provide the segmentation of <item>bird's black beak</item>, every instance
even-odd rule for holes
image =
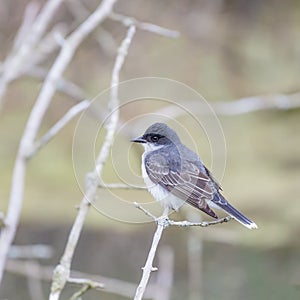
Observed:
[[[147,142],[143,137],[143,136],[136,138],[131,140],[131,142],[140,143],[146,143]]]

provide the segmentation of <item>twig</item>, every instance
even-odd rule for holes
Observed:
[[[226,223],[233,219],[231,216],[229,216],[213,221],[208,222],[202,221],[204,222],[198,222],[180,221],[174,221],[169,219],[166,221],[170,226],[189,227],[193,226],[206,227],[219,224]]]
[[[217,103],[213,106],[217,114],[228,115],[235,115],[244,114],[257,111],[266,110],[288,110],[298,108],[300,107],[300,93],[294,93],[296,94],[285,95],[281,94],[277,95],[272,95],[256,96],[244,98],[229,102],[221,102]]]
[[[60,4],[63,0],[48,0],[34,22],[32,20],[28,21],[26,15],[20,30],[16,37],[15,42],[16,45],[20,44],[20,41],[23,41],[19,47],[14,46],[15,51],[8,57],[6,59],[3,66],[2,75],[0,79],[0,108],[1,108],[3,97],[6,91],[7,85],[19,75],[17,74],[21,72],[25,62],[28,66],[29,57],[33,53],[32,49],[36,46],[45,32],[47,28],[49,23],[52,19],[53,15]],[[30,34],[29,34],[27,29],[26,31],[27,35],[26,38],[21,36],[21,34],[25,33],[24,26],[27,27],[26,23],[32,24]],[[30,13],[28,17],[34,17],[35,14]],[[0,283],[1,281],[1,265],[0,267]],[[32,4],[30,4],[28,9],[32,8]]]
[[[172,38],[176,38],[180,35],[178,31],[171,30],[154,24],[139,21],[134,18],[119,14],[115,13],[111,13],[108,17],[115,21],[120,22],[125,26],[128,27],[132,25],[134,25],[138,28],[142,30],[151,32],[160,35]]]
[[[194,227],[189,229],[188,236],[187,244],[188,264],[188,280],[189,300],[203,300],[203,278],[204,280],[203,273],[203,236],[197,228]],[[187,215],[187,219],[199,222],[202,220],[202,216],[194,210],[190,210]]]
[[[139,186],[133,186],[125,184],[119,183],[106,183],[101,182],[98,186],[99,188],[103,188],[120,189],[128,189],[141,190],[145,190],[146,188],[147,187]]]
[[[134,202],[135,207],[139,209],[144,212],[144,213],[155,221],[159,224],[160,223],[164,225],[164,227],[172,226],[187,227],[195,226],[204,227],[208,227],[208,226],[220,224],[228,222],[233,219],[231,216],[228,216],[217,220],[206,222],[207,221],[199,222],[179,221],[174,221],[168,218],[165,214],[161,217],[158,218],[144,208],[139,204],[136,202]]]
[[[105,53],[106,55],[110,56],[114,56],[116,52],[117,46],[117,44],[111,33],[105,30],[101,27],[99,27],[94,31],[94,36],[98,44]],[[69,9],[69,10],[78,22],[80,22],[87,17],[90,13],[90,12],[83,3],[79,0],[70,0],[66,2],[66,3]]]
[[[63,42],[67,34],[69,34],[71,30],[66,24],[59,23],[54,25],[50,32],[45,34],[45,35],[40,41],[34,50],[36,55],[32,55],[28,64],[24,65],[21,71],[18,75],[20,76],[22,75],[32,68],[36,66],[40,66],[53,54],[58,50],[59,50],[62,44],[61,41]]]
[[[86,284],[80,289],[80,290],[76,292],[71,296],[69,300],[79,300],[83,299],[80,297],[84,295],[82,294],[85,294],[88,290],[92,288],[90,285]]]
[[[74,300],[81,299],[81,296],[85,293],[90,289],[102,289],[105,287],[104,284],[88,279],[76,278],[69,278],[68,281],[69,283],[73,283],[79,285],[83,285],[82,288],[71,296],[70,300]]]
[[[142,299],[148,283],[150,276],[151,273],[153,269],[153,262],[159,242],[161,238],[165,226],[163,222],[157,222],[157,227],[155,232],[150,250],[144,267],[143,268],[143,272],[141,280],[137,288],[134,300],[140,300]],[[168,214],[169,209],[165,208],[163,213],[162,218],[166,218]],[[145,212],[147,210],[141,209]],[[149,213],[150,217],[152,214]]]
[[[52,127],[48,130],[48,131],[40,140],[35,143],[31,151],[28,155],[28,159],[35,155],[37,151],[38,151],[48,143],[53,137],[57,135],[60,130],[65,126],[76,116],[81,112],[89,107],[91,102],[89,100],[85,100],[81,102],[70,108],[68,112]]]
[[[100,283],[93,280],[82,278],[69,278],[68,281],[69,283],[73,283],[79,285],[87,285],[91,287],[92,288],[98,289],[102,289],[106,286],[102,283]]]
[[[144,208],[136,202],[134,204],[136,208],[140,209],[142,211],[148,216],[155,220],[157,224],[157,227],[153,239],[152,243],[143,272],[142,278],[138,287],[136,293],[134,300],[141,300],[148,283],[153,268],[152,264],[156,253],[157,248],[163,232],[163,230],[169,226],[175,226],[186,227],[195,226],[206,227],[211,225],[215,225],[230,221],[233,218],[230,216],[214,221],[208,222],[197,222],[181,221],[179,222],[168,219],[168,208],[165,208],[163,213],[161,217],[157,218],[151,213]]]
[[[186,101],[184,104],[184,108],[189,110],[196,114],[204,115],[211,114],[213,110],[217,115],[238,115],[245,114],[257,111],[270,110],[288,110],[300,108],[300,93],[294,93],[296,94],[284,95],[265,95],[242,98],[237,100],[225,102],[220,102],[210,103],[210,107],[208,104],[197,101]],[[166,115],[170,118],[176,118],[183,114],[187,112],[180,106],[173,105],[171,106],[167,106],[163,108],[156,111],[156,114]]]
[[[140,205],[136,202],[134,202],[135,207],[139,209],[143,212],[148,216],[154,220],[155,222],[157,219],[157,217],[155,216]]]
[[[36,19],[38,13],[39,7],[38,3],[31,1],[33,2],[29,2],[25,8],[23,19],[21,26],[19,28],[14,40],[13,49],[11,50],[16,51],[18,51],[19,47],[21,47],[24,40],[30,31],[30,29],[31,29],[35,19]]]
[[[153,300],[169,300],[171,296],[172,287],[173,283],[174,259],[174,253],[173,249],[169,246],[163,246],[158,253],[158,262],[159,268],[157,273],[156,284],[156,289],[155,294]]]
[[[120,47],[118,53],[112,73],[111,90],[109,104],[110,118],[108,119],[107,130],[104,142],[97,158],[95,168],[93,172],[87,175],[87,179],[85,195],[81,202],[78,213],[68,238],[67,244],[59,265],[55,269],[49,299],[51,300],[55,300],[59,299],[61,293],[70,275],[70,271],[71,263],[87,213],[90,205],[93,201],[99,184],[99,178],[101,178],[103,168],[109,154],[109,151],[113,143],[114,136],[117,126],[119,116],[119,112],[118,108],[119,104],[118,93],[118,86],[119,74],[135,31],[134,25],[128,29],[127,34]],[[111,8],[113,3],[110,3],[110,10]]]

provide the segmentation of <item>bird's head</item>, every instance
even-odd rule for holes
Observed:
[[[139,137],[132,140],[131,139],[132,142],[141,143],[144,147],[146,151],[150,151],[158,149],[164,146],[167,146],[173,144],[177,145],[180,141],[179,137],[178,136],[175,131],[163,123],[155,123],[148,128],[143,135]]]

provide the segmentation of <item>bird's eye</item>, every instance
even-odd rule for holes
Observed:
[[[151,138],[152,142],[157,142],[159,138],[159,137],[155,135],[156,136],[152,136]]]

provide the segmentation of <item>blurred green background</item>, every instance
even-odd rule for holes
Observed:
[[[300,232],[300,165],[299,110],[257,112],[236,116],[219,116],[225,137],[227,149],[225,174],[221,182],[227,198],[237,207],[258,224],[260,230],[248,231],[235,222],[211,228],[193,230],[193,236],[203,241],[202,266],[202,299],[299,299],[300,269],[300,242],[297,237]],[[299,92],[300,74],[300,1],[244,1],[221,0],[213,1],[143,1],[132,0],[118,2],[115,11],[181,32],[181,36],[174,40],[138,30],[121,73],[121,80],[150,76],[165,77],[184,83],[201,93],[208,102],[228,101],[255,95]],[[20,244],[46,243],[54,247],[55,255],[51,260],[40,263],[55,265],[60,257],[72,223],[76,215],[75,207],[83,197],[79,186],[84,180],[82,173],[76,181],[72,161],[72,145],[77,119],[72,122],[29,163],[22,216],[15,243]],[[154,229],[154,224],[131,224],[108,217],[91,208],[74,260],[73,268],[93,274],[100,274],[138,283]],[[0,211],[6,211],[15,156],[26,121],[42,83],[30,77],[24,77],[9,86],[0,118],[0,174],[1,178]],[[78,50],[72,63],[65,73],[65,77],[80,85],[91,97],[109,86],[115,54],[103,50],[91,35]],[[189,283],[187,243],[188,229],[172,228],[165,231],[161,244],[171,245],[175,252],[174,282],[171,299],[200,299],[200,295],[192,298]],[[4,60],[11,47],[28,1],[0,1],[0,59]],[[145,217],[129,203],[124,210],[116,196],[131,201],[151,202],[151,197],[145,191],[99,191],[97,206],[106,205],[108,211],[116,211],[116,216],[126,214],[126,219]],[[118,144],[112,151],[118,157],[118,168],[126,174],[127,160],[119,163],[127,154],[135,174],[139,174],[141,149],[129,145],[129,136],[118,136]],[[0,295],[1,299],[30,299],[25,278],[7,274]],[[66,112],[75,102],[61,93],[57,93],[45,117],[40,136]],[[211,154],[203,133],[194,130],[186,115],[177,120],[188,128],[204,161],[210,166]],[[103,25],[119,45],[127,30],[119,24],[107,19]],[[121,118],[125,124],[144,111],[143,105],[137,105],[135,109],[121,109]],[[73,18],[65,3],[52,21],[72,24]],[[84,137],[76,150],[83,170],[89,170]],[[112,157],[105,168],[104,177],[107,182],[114,182],[118,179],[115,173]],[[92,291],[85,294],[84,299],[124,299],[118,296]],[[99,2],[85,0],[86,7],[92,11]],[[148,101],[146,111],[152,112],[160,107]],[[75,289],[68,286],[63,299],[67,299]],[[173,218],[184,219],[188,213],[184,211]],[[50,284],[44,283],[45,299]],[[143,132],[145,128],[135,128],[135,132]],[[101,146],[101,133],[96,148]],[[50,65],[53,60],[52,56],[45,64]]]

